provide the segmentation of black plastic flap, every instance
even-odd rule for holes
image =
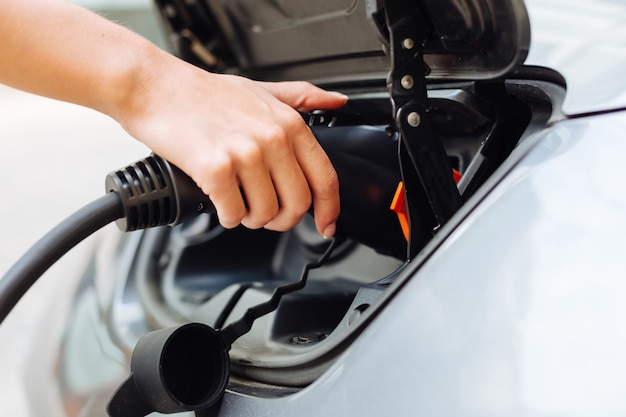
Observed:
[[[195,22],[195,27],[169,27],[172,31],[192,33],[193,39],[200,39],[207,50],[228,51],[225,58],[229,70],[267,79],[304,79],[325,83],[344,80],[379,79],[388,71],[389,61],[384,52],[384,41],[370,16],[382,7],[377,0],[198,0],[185,2],[172,1],[182,7],[199,8],[199,2],[209,18],[204,26],[198,24],[198,10],[186,10]],[[432,34],[426,44],[425,61],[431,69],[429,79],[488,79],[502,75],[525,59],[530,39],[529,23],[523,0],[419,0],[432,26]],[[163,13],[164,4],[172,5],[169,1],[158,0]]]

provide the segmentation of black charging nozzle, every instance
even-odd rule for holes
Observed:
[[[178,168],[157,155],[151,155],[126,167],[113,172],[106,177],[105,186],[108,193],[115,192],[119,194],[123,213],[121,217],[116,220],[116,225],[123,231],[131,231],[166,225],[173,226],[202,212],[214,213],[215,209],[208,197],[197,187],[193,180]]]

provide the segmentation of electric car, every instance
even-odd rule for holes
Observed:
[[[327,241],[316,233],[309,216],[289,232],[221,228],[214,214],[203,212],[179,224],[133,231],[103,233],[86,270],[76,276],[76,290],[63,305],[52,303],[49,311],[65,311],[60,326],[47,326],[38,353],[31,358],[26,380],[32,416],[83,417],[159,415],[272,416],[358,416],[623,415],[626,411],[626,259],[626,199],[621,170],[626,152],[626,5],[620,0],[577,1],[567,0],[228,0],[155,0],[174,53],[208,71],[235,73],[262,80],[306,80],[351,97],[340,111],[302,114],[339,173],[342,208],[336,240]],[[219,361],[214,356],[213,334],[222,342]]]

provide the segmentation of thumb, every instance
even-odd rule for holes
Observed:
[[[336,92],[328,92],[307,82],[299,81],[291,82],[261,82],[260,84],[277,99],[299,111],[309,111],[319,109],[331,110],[340,108],[348,101],[348,97],[343,94]]]

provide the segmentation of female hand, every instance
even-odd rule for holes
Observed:
[[[261,83],[237,76],[211,74],[174,60],[169,63],[172,67],[162,68],[145,83],[145,88],[134,97],[132,111],[125,112],[118,118],[129,133],[149,146],[153,151],[176,165],[189,175],[212,201],[217,210],[219,222],[228,229],[240,224],[253,229],[264,227],[271,230],[284,231],[296,225],[313,204],[316,227],[326,238],[333,235],[340,208],[337,177],[331,163],[297,110],[303,111],[338,108],[346,102],[346,97],[336,93],[329,93],[305,82]]]

